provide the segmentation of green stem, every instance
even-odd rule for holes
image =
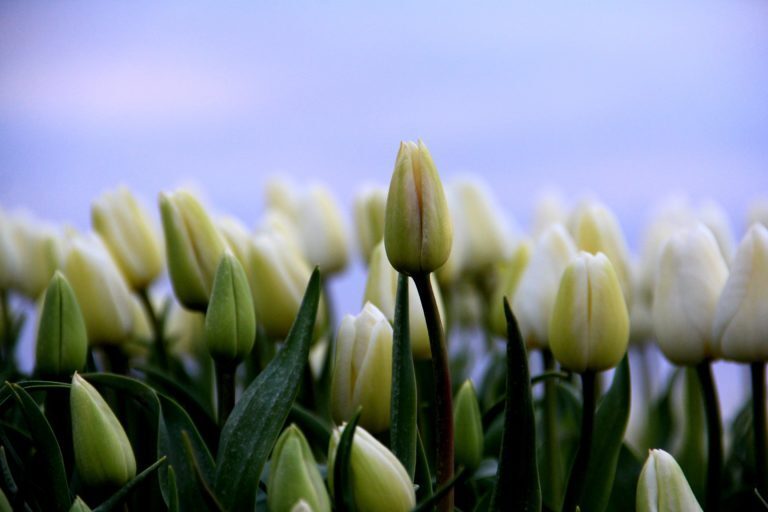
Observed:
[[[753,413],[753,423],[755,446],[755,487],[761,495],[768,496],[768,486],[766,482],[766,407],[765,380],[765,362],[752,362],[751,367],[752,399]]]
[[[327,332],[326,336],[327,340],[327,347],[317,385],[318,390],[317,395],[317,410],[325,419],[331,419],[331,409],[330,390],[332,377],[333,359],[335,356],[335,310],[327,280],[323,280],[323,295],[325,300]]]
[[[445,486],[452,480],[454,465],[454,442],[451,379],[448,361],[445,336],[430,278],[429,273],[422,273],[412,276],[417,288],[424,313],[430,342],[435,389],[435,398],[436,416],[435,427],[437,488]],[[453,511],[453,491],[451,488],[440,501],[438,505],[439,510],[449,512]]]
[[[549,472],[549,482],[551,491],[555,504],[560,501],[562,494],[561,469],[560,450],[557,419],[557,382],[553,379],[547,379],[545,382],[544,399],[544,421],[546,432],[545,455]],[[555,364],[553,356],[549,349],[543,348],[541,352],[545,374],[551,372],[555,372]]]
[[[709,512],[716,512],[719,508],[722,466],[722,426],[718,398],[710,362],[709,360],[704,360],[695,367],[700,382],[704,400],[707,423],[708,447],[708,457],[705,510]]]
[[[236,363],[215,361],[218,412],[219,426],[224,426],[235,404],[235,377]]]
[[[596,374],[592,371],[588,370],[581,374],[583,402],[580,441],[575,460],[571,469],[562,509],[563,512],[570,512],[575,511],[582,498],[591,448],[596,404]]]
[[[147,288],[139,290],[138,294],[146,313],[149,317],[154,341],[153,346],[158,364],[161,368],[167,369],[168,363],[167,347],[165,345],[164,333],[163,332],[164,328],[162,319],[158,317],[152,304]]]

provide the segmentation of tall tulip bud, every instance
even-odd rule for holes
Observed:
[[[45,376],[67,376],[83,368],[86,362],[87,350],[88,343],[84,319],[73,290],[63,275],[57,270],[46,291],[42,309],[40,314],[36,350],[36,372]]]
[[[406,470],[394,454],[363,428],[358,426],[354,433],[350,457],[350,467],[353,499],[358,510],[369,512],[407,512],[415,507],[415,493],[413,485]],[[333,479],[336,450],[344,427],[334,430],[329,444],[328,465],[328,479],[332,493],[334,488]]]
[[[529,262],[532,249],[530,243],[526,241],[522,241],[515,250],[510,258],[497,265],[498,272],[497,285],[492,297],[489,312],[489,327],[494,334],[501,337],[506,336],[506,321],[503,308],[503,301],[505,297],[512,304],[522,276]]]
[[[550,340],[549,323],[563,272],[570,262],[577,254],[575,244],[565,228],[560,224],[554,224],[546,228],[536,241],[531,253],[530,260],[523,273],[513,298],[513,310],[518,320],[522,336],[529,348],[546,348]],[[504,319],[504,329],[507,323]],[[505,329],[500,334],[505,335]]]
[[[61,235],[54,227],[23,214],[10,218],[12,237],[10,243],[14,246],[15,264],[11,271],[11,288],[15,289],[30,299],[35,300],[44,292],[55,270],[59,268],[62,262],[63,254],[63,243]]]
[[[349,248],[348,238],[342,216],[333,198],[328,190],[320,186],[311,186],[299,204],[297,225],[302,243],[303,251],[308,262],[313,266],[318,266],[323,275],[331,275],[344,269],[347,265]]]
[[[101,236],[107,248],[131,287],[137,290],[145,289],[162,272],[163,256],[160,238],[147,212],[126,187],[120,187],[116,191],[105,193],[92,204],[91,215],[93,228]]]
[[[358,316],[347,315],[342,319],[336,342],[336,350],[331,385],[332,411],[334,419],[337,423],[350,420],[357,408],[363,406],[359,424],[373,432],[381,432],[387,429],[390,423],[392,348],[393,329],[387,319],[372,303],[366,303]]]
[[[391,266],[386,254],[383,241],[380,241],[372,252],[364,296],[363,303],[369,302],[376,306],[387,318],[392,323],[394,322],[395,304],[398,272]],[[431,355],[428,332],[420,298],[413,280],[409,279],[409,334],[413,354],[416,359],[429,359]],[[431,278],[436,301],[441,319],[445,318],[443,302],[434,274]]]
[[[753,362],[768,361],[768,282],[768,228],[760,224],[753,224],[739,245],[733,259],[730,273],[716,307],[715,312],[713,332],[715,339],[719,340],[721,352],[724,358],[741,362]]]
[[[606,370],[615,367],[623,357],[627,349],[629,333],[628,313],[618,278],[609,259],[602,252],[595,255],[581,251],[566,269],[561,280],[550,322],[550,347],[555,358],[565,367],[577,372]]]
[[[636,511],[641,512],[690,512],[702,510],[693,493],[680,467],[672,456],[663,450],[655,449],[650,451],[648,458],[642,469],[638,483],[636,496]]]
[[[87,485],[93,487],[120,487],[136,476],[136,464],[134,454],[129,439],[114,413],[95,388],[75,372],[72,381],[70,391],[70,397],[73,443],[76,467],[81,480]]]
[[[471,381],[467,380],[460,388],[454,402],[455,459],[457,464],[465,466],[470,469],[476,468],[480,463],[482,458],[484,437],[482,423],[482,419],[476,393]]]
[[[355,200],[354,207],[358,246],[364,263],[369,264],[374,248],[383,240],[384,234],[385,216],[387,196],[387,190],[379,187],[366,189],[359,193]]]
[[[662,250],[659,269],[657,274],[652,308],[655,332],[659,346],[668,359],[677,365],[696,365],[705,359],[719,356],[717,344],[712,335],[712,326],[716,304],[728,276],[728,269],[717,242],[710,230],[701,223],[694,229],[682,231],[670,238]]]
[[[168,267],[174,292],[179,301],[187,308],[204,312],[207,306],[217,265],[226,248],[226,242],[216,228],[200,202],[190,193],[184,190],[168,194],[160,194],[159,201],[165,239]]]
[[[87,330],[89,342],[94,345],[121,343],[131,335],[133,326],[132,296],[123,276],[108,253],[101,240],[95,237],[76,236],[73,240],[64,267],[64,272],[74,291],[83,314]]]
[[[438,173],[431,156],[425,145],[420,140],[418,144],[411,142],[401,143],[389,189],[385,218],[385,245],[387,254],[392,266],[400,272],[410,275],[433,272],[445,263],[450,254],[452,242],[452,226],[445,196]]]
[[[256,331],[256,323],[253,302],[247,277],[240,263],[232,253],[227,251],[222,257],[217,269],[205,321],[206,342],[210,353],[214,360],[225,362],[240,362],[250,353],[255,339]]]
[[[267,504],[270,512],[292,512],[296,504],[302,500],[313,512],[331,512],[330,500],[322,477],[319,471],[310,447],[302,432],[294,425],[290,425],[281,435],[278,439],[272,454],[267,491]]]

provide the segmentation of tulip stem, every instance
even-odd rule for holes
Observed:
[[[562,493],[561,470],[560,450],[557,420],[557,382],[553,379],[547,379],[545,382],[544,399],[544,421],[546,432],[545,455],[549,472],[549,485],[556,502],[560,500]],[[545,374],[550,373],[555,371],[555,364],[553,356],[549,349],[545,348],[541,350],[543,365]]]
[[[709,360],[704,360],[695,367],[700,382],[704,400],[707,423],[708,449],[708,459],[705,510],[711,512],[719,510],[722,464],[722,429],[718,398],[710,362]]]
[[[435,400],[436,416],[434,424],[435,428],[436,454],[436,475],[438,488],[445,486],[452,480],[454,467],[454,441],[451,380],[446,347],[445,335],[430,278],[429,273],[419,273],[412,276],[418,292],[424,313],[429,336],[435,389]],[[453,491],[451,488],[440,501],[438,505],[438,510],[449,512],[453,510]]]
[[[235,404],[235,377],[236,363],[215,361],[218,407],[218,413],[219,425],[223,428]]]
[[[766,485],[766,407],[765,380],[765,362],[752,362],[751,367],[752,399],[753,413],[753,422],[755,446],[755,487],[760,494],[764,496],[768,495],[768,485]]]
[[[157,361],[161,368],[166,369],[168,365],[168,361],[167,350],[165,345],[163,320],[157,314],[151,302],[147,289],[143,288],[138,293],[142,304],[150,320],[154,341],[153,346]]]
[[[588,370],[581,374],[583,402],[581,427],[580,440],[575,459],[571,469],[562,509],[563,512],[574,512],[581,501],[586,479],[586,474],[591,450],[596,402],[596,375],[594,371]]]

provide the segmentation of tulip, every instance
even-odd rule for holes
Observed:
[[[706,201],[699,206],[697,216],[700,222],[707,226],[711,231],[715,238],[726,263],[731,262],[735,245],[735,241],[731,226],[730,220],[727,213],[721,205],[713,201]]]
[[[393,267],[399,271],[408,275],[433,272],[446,262],[451,251],[452,239],[452,228],[449,211],[442,185],[432,158],[425,145],[420,140],[418,144],[411,142],[401,143],[389,189],[385,218],[385,245],[387,254]]]
[[[315,512],[331,512],[330,500],[322,477],[319,471],[308,442],[297,426],[291,424],[281,435],[276,442],[271,459],[267,491],[267,504],[270,512],[292,512],[298,502],[303,502],[311,510]]]
[[[539,196],[535,201],[531,231],[532,235],[537,238],[548,228],[554,224],[566,224],[568,217],[567,209],[563,199],[560,194],[550,191]]]
[[[346,232],[341,213],[329,191],[321,186],[312,186],[307,192],[298,205],[297,227],[299,232],[304,254],[308,262],[313,266],[318,266],[323,275],[331,275],[339,272],[346,267],[348,259],[349,245]]]
[[[78,496],[76,496],[75,500],[70,507],[69,512],[91,512],[92,509]]]
[[[706,359],[712,359],[720,354],[712,335],[712,326],[716,304],[728,275],[728,269],[715,237],[708,228],[701,224],[694,229],[680,232],[669,239],[662,252],[655,288],[652,312],[655,332],[659,346],[667,358],[675,364],[693,366]]]
[[[205,315],[195,311],[191,311],[184,308],[174,301],[170,306],[166,326],[166,338],[169,342],[171,352],[178,355],[187,354],[197,357],[202,357],[206,346],[205,339]]]
[[[636,496],[636,511],[641,512],[686,512],[702,510],[693,493],[680,467],[672,456],[663,450],[655,449],[650,451],[639,478]]]
[[[629,324],[628,313],[618,278],[609,259],[602,252],[595,255],[581,251],[565,270],[561,280],[549,326],[550,346],[554,356],[563,366],[575,372],[600,371],[615,367],[626,352],[629,334]]]
[[[94,230],[100,235],[114,260],[133,289],[140,290],[147,288],[162,270],[163,260],[162,248],[160,238],[147,212],[138,202],[127,188],[121,187],[115,191],[105,193],[92,204],[91,217]]]
[[[299,500],[290,510],[290,512],[314,512],[313,510],[307,502],[303,500]]]
[[[191,310],[206,311],[217,265],[226,248],[226,242],[216,228],[201,204],[191,193],[183,191],[167,194],[161,194],[159,200],[164,232],[169,273],[174,292],[180,303]]]
[[[768,198],[762,197],[749,202],[747,213],[747,225],[750,226],[756,223],[760,223],[764,226],[768,227]]]
[[[455,458],[457,463],[465,466],[469,469],[476,469],[482,459],[484,438],[481,414],[476,393],[471,381],[467,379],[461,387],[454,402]]]
[[[73,288],[84,317],[89,341],[93,345],[122,343],[132,334],[133,324],[132,296],[125,280],[101,241],[96,237],[77,236],[73,239],[64,267],[64,273]]]
[[[265,203],[268,210],[279,211],[288,217],[292,222],[296,222],[298,215],[299,204],[298,194],[295,192],[297,188],[296,184],[289,180],[274,177],[267,180],[265,187]]]
[[[713,332],[714,338],[719,341],[721,353],[727,359],[742,362],[764,362],[768,360],[768,228],[760,224],[754,224],[748,231],[737,248],[732,263],[731,270],[715,309]]]
[[[650,340],[654,339],[654,333],[652,313],[653,291],[653,282],[650,286],[647,282],[643,281],[643,270],[639,261],[634,261],[632,267],[632,299],[629,306],[630,328],[630,344],[635,345],[642,345]]]
[[[505,337],[507,327],[503,307],[503,301],[505,297],[512,304],[523,274],[528,266],[532,250],[529,242],[523,241],[517,247],[510,258],[498,265],[497,285],[490,304],[489,325],[492,332],[500,337]]]
[[[129,440],[119,421],[110,408],[95,388],[76,372],[71,380],[70,397],[74,454],[76,467],[81,481],[91,487],[120,487],[136,476],[136,464],[134,454]]]
[[[406,470],[394,454],[363,428],[358,426],[355,430],[352,443],[349,468],[351,474],[352,494],[357,510],[369,512],[407,512],[415,507],[415,493],[413,485]],[[334,429],[329,445],[328,466],[329,486],[333,494],[334,484],[334,465],[337,447],[344,427]]]
[[[227,216],[218,218],[216,225],[218,229],[232,252],[236,257],[247,273],[250,256],[252,237],[248,230],[241,221],[233,217]]]
[[[15,229],[13,217],[0,208],[0,290],[7,290],[12,288],[14,284],[16,276],[20,273],[19,266],[19,258],[17,245],[15,241]]]
[[[395,302],[398,273],[391,265],[386,255],[383,241],[380,241],[372,253],[363,301],[372,303],[386,316],[390,323],[394,322]],[[414,282],[409,278],[409,334],[413,354],[415,359],[429,359],[431,355],[428,333],[420,298]],[[442,298],[436,285],[435,277],[431,276],[436,301],[441,318],[444,318],[444,308]]]
[[[369,263],[374,248],[383,240],[384,234],[385,215],[387,192],[386,188],[368,188],[359,193],[355,200],[354,207],[358,244],[362,259],[365,264]]]
[[[563,272],[577,252],[574,242],[563,226],[559,224],[553,224],[543,232],[534,244],[528,264],[523,272],[513,298],[512,308],[517,319],[521,333],[529,348],[545,348],[549,346],[550,339],[549,322]]]
[[[336,341],[336,350],[331,384],[332,412],[335,422],[340,423],[350,419],[359,406],[363,406],[359,424],[372,432],[381,432],[387,429],[390,423],[390,415],[392,360],[392,327],[386,317],[372,303],[366,303],[358,316],[346,315],[342,320]]]
[[[35,300],[44,292],[55,270],[61,266],[64,250],[61,234],[54,227],[25,215],[21,214],[6,219],[7,224],[1,231],[5,231],[6,235],[0,235],[0,246],[10,245],[2,248],[3,264],[6,284],[8,288],[14,289],[30,299]]]
[[[74,292],[65,278],[60,272],[56,271],[45,293],[43,305],[39,318],[36,351],[36,373],[47,376],[67,376],[83,368],[86,362],[88,342],[85,323]]]

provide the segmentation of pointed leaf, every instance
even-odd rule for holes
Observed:
[[[350,469],[350,461],[352,450],[355,431],[360,417],[360,410],[359,407],[352,419],[345,427],[340,437],[336,450],[333,467],[333,495],[337,512],[355,512],[355,505],[352,488],[352,481]]]
[[[161,457],[160,459],[137,475],[123,486],[119,490],[103,503],[93,510],[93,512],[107,512],[116,509],[128,496],[134,489],[138,485],[149,476],[163,464],[166,462],[166,457]]]

